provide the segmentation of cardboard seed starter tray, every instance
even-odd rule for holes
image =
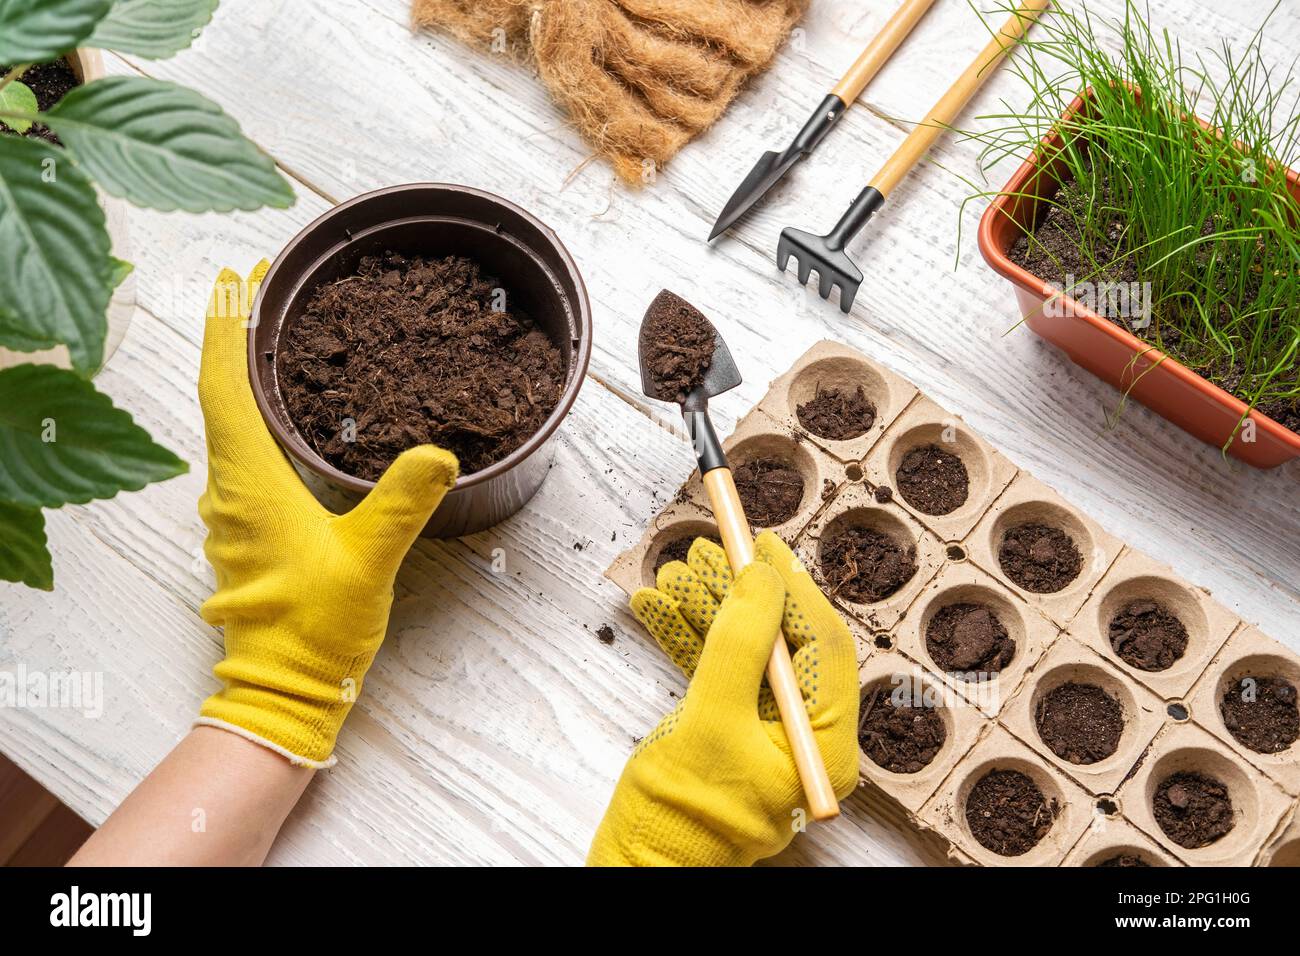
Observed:
[[[734,468],[757,457],[778,458],[803,478],[803,495],[796,513],[772,529],[786,539],[847,619],[858,648],[861,695],[873,708],[885,698],[934,709],[943,738],[899,772],[883,767],[882,734],[863,725],[860,776],[896,800],[915,829],[935,831],[949,842],[952,862],[968,865],[1118,865],[1136,860],[1152,865],[1282,865],[1300,858],[1300,745],[1275,721],[1262,737],[1241,726],[1242,712],[1230,695],[1265,693],[1274,708],[1300,685],[1300,655],[1238,620],[1205,592],[1111,535],[1036,478],[1017,468],[962,421],[900,377],[847,346],[822,341],[778,379],[725,443]],[[1007,857],[979,840],[967,811],[972,792],[989,773],[1011,770],[1032,782],[1045,809],[1036,843],[1017,855]],[[698,476],[693,474],[673,502],[654,517],[641,541],[618,558],[605,574],[627,593],[654,584],[656,566],[697,535],[717,535]],[[821,564],[823,546],[848,527],[884,534],[908,552],[916,571],[895,590],[875,601],[852,600]],[[1122,723],[1108,754],[1083,764],[1057,753],[1038,730],[1065,685],[1100,688]],[[1186,835],[1166,832],[1156,805],[1161,792],[1185,803],[1185,791],[1167,784],[1180,772],[1210,778],[1229,799],[1216,812],[1233,820],[1227,832],[1200,846]],[[902,471],[909,452],[933,446],[959,459],[967,477],[964,500],[944,514],[930,514]],[[1006,549],[1007,533],[1030,534],[1028,553],[1036,560],[1039,543],[1025,527],[1063,533],[1076,554],[1074,577],[1052,591],[1036,590]],[[828,437],[813,432],[806,404],[828,391],[872,405],[875,419],[863,434]],[[1133,629],[1150,618],[1164,623],[1154,636]],[[944,654],[977,668],[965,670],[940,665]]]

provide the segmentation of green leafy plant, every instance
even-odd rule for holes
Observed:
[[[1062,185],[1039,224],[1027,223],[1026,255],[1059,277],[1083,271],[1075,280],[1150,282],[1151,322],[1132,331],[1251,405],[1295,428],[1300,418],[1300,276],[1297,237],[1300,207],[1287,185],[1287,165],[1296,161],[1300,130],[1294,66],[1284,73],[1270,69],[1261,49],[1267,21],[1238,55],[1225,43],[1213,56],[1186,57],[1175,39],[1150,27],[1149,11],[1128,0],[1122,20],[1097,22],[1089,13],[1058,9],[1023,46],[1023,53],[1011,63],[1031,90],[1029,104],[980,118],[997,125],[965,134],[983,143],[984,166],[1040,149],[1040,138],[1055,127],[1062,141],[1041,154],[1043,168],[1055,166]],[[1077,94],[1090,92],[1086,106],[1067,121],[1061,118]],[[1055,242],[1044,242],[1046,223]]]
[[[0,578],[47,590],[54,586],[42,510],[105,498],[183,473],[188,465],[154,441],[90,381],[103,362],[110,297],[132,267],[114,257],[97,189],[140,206],[164,211],[223,212],[292,205],[294,192],[272,163],[216,104],[182,86],[141,77],[116,76],[79,85],[43,113],[23,76],[32,65],[53,61],[82,46],[150,58],[166,58],[188,47],[216,11],[216,0],[0,0],[0,85],[0,249],[0,347],[20,353],[67,346],[71,368],[31,363],[0,370]],[[61,145],[24,135],[37,123],[53,132]]]

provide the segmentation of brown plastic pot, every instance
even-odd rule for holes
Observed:
[[[1064,350],[1070,359],[1208,444],[1227,448],[1227,454],[1258,468],[1273,468],[1300,456],[1300,436],[1193,371],[1014,263],[1008,255],[1015,242],[1027,233],[1023,223],[1037,227],[1059,187],[1065,164],[1059,159],[1039,174],[1043,159],[1063,142],[1058,128],[1043,139],[1042,147],[1023,163],[983,215],[979,229],[979,247],[988,264],[1013,285],[1024,320],[1035,333]],[[1080,94],[1061,117],[1067,122],[1084,107],[1087,98]],[[1239,428],[1245,415],[1255,422],[1253,440],[1244,440]],[[1288,169],[1289,189],[1300,200],[1300,175]],[[1051,313],[1046,305],[1055,299]]]
[[[465,256],[478,262],[486,273],[508,284],[513,305],[536,321],[563,352],[567,380],[559,403],[538,432],[505,459],[472,474],[462,474],[424,530],[425,537],[452,538],[485,530],[519,511],[540,488],[553,461],[555,432],[572,407],[585,377],[592,347],[591,311],[586,289],[574,261],[553,232],[533,216],[504,199],[476,189],[446,184],[411,184],[382,189],[342,203],[306,227],[282,250],[267,274],[254,303],[248,354],[251,387],[266,424],[318,500],[337,513],[351,509],[375,484],[338,470],[313,451],[293,425],[279,389],[276,358],[282,331],[296,317],[319,285],[352,273],[362,257],[389,251],[426,257]]]

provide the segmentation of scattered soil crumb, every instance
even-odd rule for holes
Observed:
[[[615,632],[611,626],[607,623],[602,625],[596,630],[596,635],[599,641],[603,644],[610,645],[614,643],[615,639]]]
[[[1036,726],[1042,740],[1058,757],[1075,765],[1088,765],[1109,757],[1117,751],[1125,725],[1123,711],[1119,701],[1097,685],[1074,682],[1067,682],[1053,689],[1039,700],[1035,715]]]
[[[877,411],[874,405],[867,399],[863,388],[859,385],[852,394],[838,388],[823,389],[819,384],[812,399],[797,406],[796,411],[799,422],[806,430],[819,437],[837,441],[854,439],[868,432],[875,422]]]
[[[894,495],[892,488],[886,485],[882,485],[875,488],[873,492],[874,499],[877,503],[886,504],[893,501]]]
[[[1051,829],[1059,808],[1056,800],[1048,801],[1033,780],[1025,774],[1015,770],[992,770],[983,776],[972,788],[966,802],[965,815],[973,836],[986,849],[1003,856],[1019,856],[1029,851],[1041,841]]]
[[[1180,846],[1191,849],[1207,846],[1215,842],[1232,830],[1235,825],[1232,800],[1228,788],[1215,777],[1195,771],[1180,771],[1169,776],[1158,785],[1153,800],[1153,811],[1157,821],[1167,836]]]
[[[1017,586],[1034,593],[1054,593],[1063,589],[1078,577],[1082,569],[1083,559],[1072,538],[1061,529],[1034,523],[1027,523],[1009,529],[1005,534],[999,547],[998,560],[1003,571]]]
[[[717,341],[716,331],[706,317],[692,305],[668,290],[662,290],[649,306],[640,334],[642,359],[649,374],[654,398],[681,404],[692,390],[700,385],[712,363]]]
[[[1188,641],[1188,634],[1181,620],[1160,602],[1147,599],[1130,601],[1113,617],[1108,629],[1111,646],[1119,657],[1131,666],[1142,671],[1153,672],[1166,670],[1184,655]]]

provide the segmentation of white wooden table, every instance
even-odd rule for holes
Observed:
[[[105,709],[97,720],[69,710],[0,709],[0,748],[89,821],[98,824],[179,738],[209,691],[222,638],[196,612],[213,587],[195,504],[205,477],[203,429],[195,391],[205,300],[221,265],[247,270],[333,203],[386,184],[426,180],[466,183],[510,197],[553,226],[579,262],[592,296],[597,337],[588,382],[561,433],[556,465],[544,489],[521,516],[461,542],[419,543],[401,572],[390,634],[340,741],[338,767],[315,780],[272,853],[273,863],[578,864],[632,744],[672,705],[684,682],[643,635],[601,572],[670,497],[692,465],[688,447],[639,396],[634,346],[638,320],[649,298],[666,285],[720,317],[747,383],[718,404],[726,428],[803,349],[820,338],[837,338],[876,357],[965,418],[993,443],[1118,534],[1212,591],[1235,612],[1300,650],[1300,472],[1295,465],[1265,473],[1233,465],[1142,407],[1131,406],[1111,431],[1103,424],[1118,395],[1023,329],[1004,336],[1016,319],[1010,289],[984,266],[973,241],[980,202],[958,217],[977,149],[948,138],[854,245],[868,279],[851,318],[777,273],[771,259],[781,224],[829,227],[863,182],[984,40],[965,0],[942,0],[826,143],[735,235],[711,250],[702,241],[716,212],[762,149],[782,145],[896,4],[817,1],[799,36],[710,133],[686,149],[649,189],[628,192],[600,162],[580,168],[588,152],[527,68],[407,29],[407,0],[226,0],[196,48],[162,64],[110,59],[109,70],[184,81],[221,103],[294,179],[300,200],[292,210],[230,217],[132,214],[139,303],[127,341],[98,381],[150,431],[192,463],[188,476],[89,507],[63,509],[48,520],[59,589],[47,595],[0,584],[0,669],[103,672]],[[883,817],[875,797],[859,792],[838,821],[799,838],[782,862],[894,864],[933,858]],[[1192,49],[1248,40],[1274,0],[1152,0],[1155,18]],[[1263,44],[1271,61],[1284,66],[1300,44],[1300,5],[1283,4]],[[962,123],[1021,93],[1005,71],[979,97]],[[1093,13],[1118,13],[1122,0],[1088,0]],[[611,647],[594,637],[605,622],[619,635]],[[495,548],[507,555],[504,574],[490,567]]]

